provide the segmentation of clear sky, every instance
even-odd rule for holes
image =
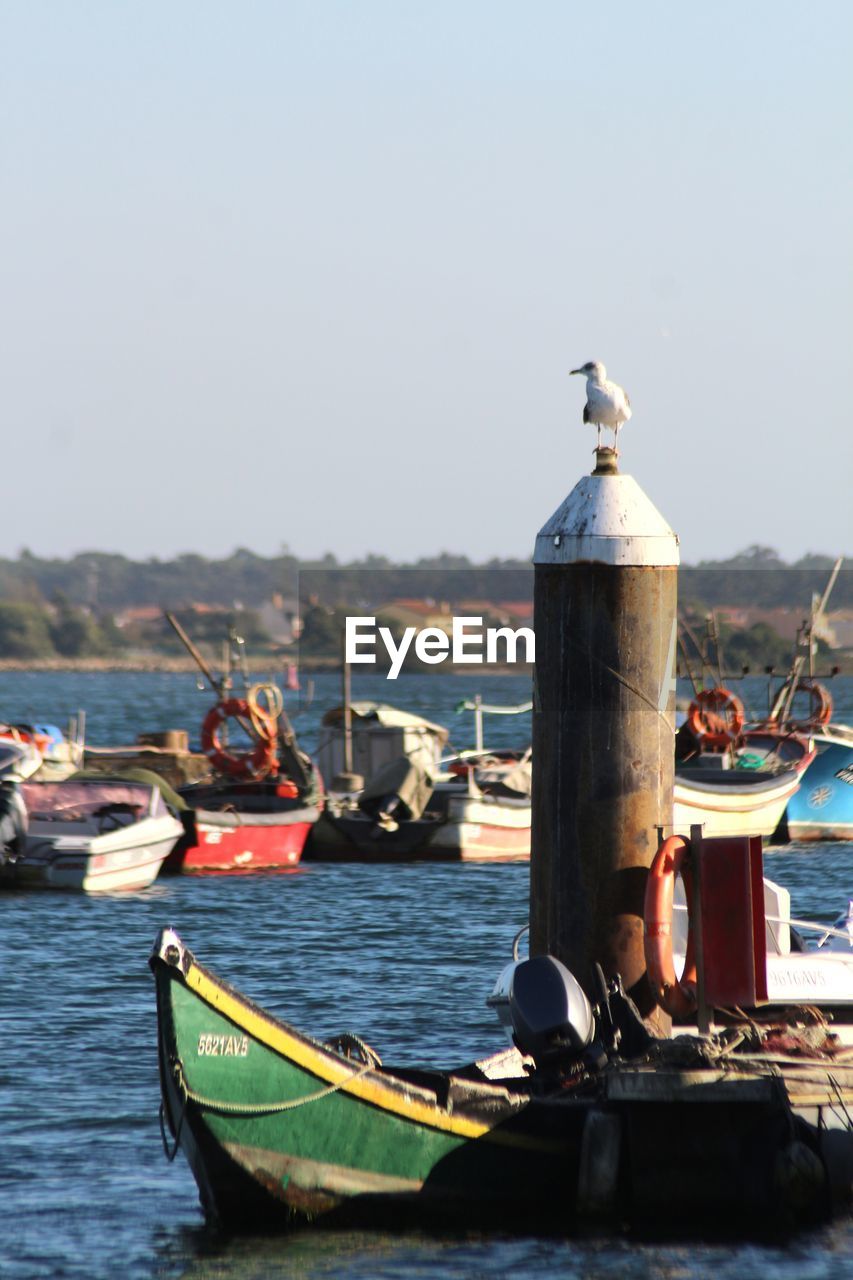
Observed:
[[[581,423],[585,384],[567,371],[595,357],[629,390],[635,414],[621,434],[623,469],[634,475],[680,535],[684,560],[726,556],[754,542],[773,546],[789,561],[807,552],[853,553],[851,62],[853,7],[847,0],[672,3],[467,0],[64,0],[0,0],[0,377],[5,465],[0,555],[117,551],[138,558],[194,551],[215,557],[242,545],[262,554],[384,554],[399,560],[449,550],[480,558],[530,554],[535,533],[591,463],[595,432]]]

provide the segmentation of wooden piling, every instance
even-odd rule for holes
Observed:
[[[598,448],[594,473],[582,479],[538,534],[534,557],[536,654],[533,719],[533,787],[530,932],[531,954],[549,953],[561,960],[593,995],[592,966],[598,960],[609,977],[618,972],[643,1014],[657,1029],[664,1029],[645,977],[642,918],[645,881],[656,847],[656,827],[671,825],[674,754],[677,538],[631,476],[619,474],[614,450]]]

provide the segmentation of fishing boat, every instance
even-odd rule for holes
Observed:
[[[437,750],[447,739],[447,731],[426,722],[410,725],[415,718],[388,708],[354,704],[351,728],[353,758],[363,760],[369,755],[361,740],[375,738],[378,726],[387,731],[396,719],[397,741],[386,738],[383,763],[358,790],[338,793],[331,789],[323,816],[312,832],[305,857],[320,861],[513,861],[529,858],[531,815],[531,754],[529,748],[487,750],[483,744],[482,713],[515,715],[530,710],[530,702],[518,707],[488,706],[479,698],[462,701],[456,709],[475,711],[475,748],[439,759]],[[408,744],[402,735],[414,730],[417,736]]]
[[[778,1041],[765,1041],[755,1022],[708,1037],[651,1038],[617,978],[607,984],[598,970],[600,995],[594,1006],[566,968],[549,955],[512,963],[489,1000],[512,1038],[511,1046],[458,1068],[384,1065],[378,1053],[351,1033],[322,1041],[263,1010],[201,964],[173,929],[163,929],[149,960],[156,981],[162,1139],[169,1160],[184,1150],[208,1218],[237,1229],[278,1229],[314,1223],[347,1227],[455,1226],[568,1233],[586,1224],[636,1230],[686,1228],[756,1230],[814,1221],[853,1195],[853,1135],[844,1119],[853,1103],[853,1066],[819,1051],[782,1080]],[[664,1123],[674,1106],[679,1123]]]
[[[711,768],[752,768],[756,760],[763,774],[769,762],[778,779],[764,778],[768,809],[754,829],[775,839],[802,842],[853,839],[853,727],[835,721],[832,694],[815,672],[817,645],[829,598],[843,562],[837,559],[821,597],[814,596],[810,613],[798,630],[789,669],[777,685],[771,673],[766,713],[746,722],[742,702],[723,687],[719,642],[712,614],[704,644],[683,624],[704,671],[716,665],[716,686],[700,691],[683,641],[680,646],[695,693],[688,717],[693,722],[678,731],[677,754],[698,782],[696,764]],[[779,804],[784,790],[781,765],[798,759],[799,785],[791,789],[780,811]],[[728,780],[731,787],[743,789],[746,780],[738,773]],[[694,796],[690,799],[694,812],[700,807],[702,798]],[[803,759],[803,744],[807,744],[809,755]],[[711,829],[720,829],[720,817]],[[682,813],[685,824],[691,815]]]
[[[812,734],[815,757],[809,767],[800,790],[789,799],[785,814],[785,825],[789,840],[800,842],[825,841],[853,841],[853,727],[832,722]]]
[[[80,890],[91,893],[146,889],[155,879],[166,856],[183,833],[183,825],[166,806],[158,786],[116,778],[76,778],[54,782],[21,782],[19,791],[28,815],[27,836],[18,852],[5,855],[0,870],[0,883],[8,887]]]
[[[201,749],[211,765],[207,776],[178,788],[185,832],[164,863],[163,874],[213,874],[292,870],[299,863],[308,835],[322,808],[322,781],[311,760],[299,750],[278,686],[271,682],[250,684],[246,678],[244,696],[236,696],[231,689],[231,660],[222,676],[216,677],[172,614],[166,615],[218,696],[208,711],[201,726]]]
[[[183,812],[185,833],[164,864],[163,874],[210,874],[292,869],[299,863],[310,831],[319,816],[320,796],[311,804],[289,778],[278,775],[272,779],[231,780],[225,779],[188,785],[181,788],[179,793],[186,806]]]
[[[299,863],[308,835],[320,812],[322,786],[310,760],[299,752],[285,719],[279,690],[273,685],[251,685],[245,698],[225,697],[209,710],[202,728],[202,748],[213,766],[208,778],[178,787],[185,831],[164,864],[164,874],[210,874],[292,869]],[[230,718],[246,728],[247,739],[244,748],[224,741],[222,727]]]
[[[802,787],[788,799],[780,832],[792,841],[805,842],[828,840],[853,841],[853,727],[834,721],[832,696],[826,686],[812,675],[799,676],[796,664],[773,698],[768,716],[749,730],[748,736],[759,734],[775,738],[783,749],[791,737],[807,738],[814,753],[802,780]]]
[[[313,830],[305,857],[318,861],[513,861],[530,859],[531,773],[530,752],[503,749],[492,752],[467,752],[443,762],[442,772],[436,781],[404,757],[382,770],[359,794],[342,796],[330,795],[322,819]]]
[[[676,759],[674,779],[673,830],[688,834],[692,825],[702,824],[707,835],[759,836],[767,840],[773,835],[815,754],[807,738],[792,732],[783,735],[758,727],[747,730],[743,703],[731,690],[719,685],[697,691],[676,737]]]

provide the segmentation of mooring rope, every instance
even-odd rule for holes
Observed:
[[[180,1146],[180,1138],[185,1112],[185,1108],[182,1106],[179,1120],[175,1132],[174,1141],[174,1145],[170,1151],[166,1132],[165,1115],[165,1103],[161,1100],[159,1111],[159,1118],[161,1138],[165,1155],[170,1163],[174,1162]]]
[[[182,1062],[178,1060],[174,1065],[176,1084],[184,1099],[192,1102],[206,1109],[228,1114],[249,1116],[279,1114],[318,1101],[333,1094],[374,1069],[375,1063],[368,1061],[340,1081],[303,1097],[271,1103],[237,1103],[209,1098],[191,1089],[185,1079]]]
[[[847,1130],[853,1132],[853,1119],[848,1109],[841,1089],[835,1077],[829,1073],[828,1078],[840,1106],[844,1114]],[[838,1113],[835,1107],[830,1105],[832,1111],[837,1115]]]

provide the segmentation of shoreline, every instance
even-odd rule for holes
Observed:
[[[189,655],[172,655],[148,654],[122,658],[50,658],[26,660],[22,659],[0,658],[0,672],[137,673],[185,674],[199,671],[197,664]],[[247,658],[246,666],[250,674],[265,676],[284,676],[289,668],[295,666],[300,676],[309,677],[319,674],[341,673],[340,661],[337,657],[304,659],[300,662],[277,655]],[[532,679],[534,665],[525,663],[509,664],[477,664],[476,670],[469,664],[454,664],[448,661],[438,666],[404,667],[399,675],[439,674],[470,677],[475,674],[483,676],[528,676]],[[831,687],[834,676],[853,676],[853,653],[846,651],[836,655],[833,664],[838,671],[817,671],[815,678]],[[742,674],[732,673],[724,677],[727,682],[759,677],[781,679],[787,673],[775,670],[770,677],[763,669]],[[367,674],[386,675],[388,670],[378,665]],[[215,659],[210,662],[211,668],[219,675],[218,664]]]
[[[190,656],[152,655],[129,658],[90,658],[70,659],[56,658],[29,660],[17,659],[0,659],[0,671],[102,673],[176,673],[199,672],[199,667]],[[341,672],[340,660],[332,657],[304,660],[298,664],[275,656],[268,659],[255,657],[247,660],[246,666],[250,673],[261,675],[284,675],[289,667],[296,666],[301,676]],[[446,674],[472,676],[472,667],[467,664],[454,664],[447,662],[438,667],[427,667],[401,670],[400,677],[416,674]],[[483,675],[527,675],[532,678],[533,664],[491,664],[478,664],[477,671]],[[386,671],[378,667],[368,674],[385,675]]]

